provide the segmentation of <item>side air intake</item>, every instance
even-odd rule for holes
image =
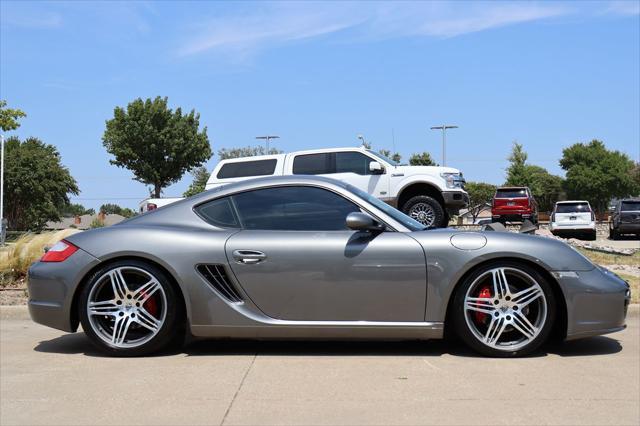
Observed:
[[[222,265],[214,264],[201,264],[197,266],[198,272],[208,281],[211,286],[227,300],[234,303],[242,302],[242,298],[238,291],[229,279],[225,269]]]

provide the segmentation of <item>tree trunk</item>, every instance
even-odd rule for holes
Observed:
[[[161,192],[162,188],[160,183],[156,182],[154,185],[154,198],[161,198]]]

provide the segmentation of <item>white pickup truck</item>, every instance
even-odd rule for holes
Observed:
[[[239,158],[220,161],[213,171],[206,185],[207,190],[241,180],[270,175],[321,175],[341,180],[365,191],[399,209],[428,227],[443,227],[447,225],[449,215],[458,213],[459,209],[466,207],[469,201],[468,195],[464,188],[464,179],[459,170],[447,167],[425,166],[411,166],[399,164],[373,151],[361,147],[311,150],[282,154]]]

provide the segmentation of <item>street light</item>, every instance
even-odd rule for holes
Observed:
[[[367,146],[366,141],[363,135],[358,133],[357,138],[362,141],[362,146]]]
[[[459,127],[455,125],[443,125],[441,126],[435,126],[431,127],[431,130],[442,130],[442,166],[446,166],[446,130],[449,129],[454,129]]]
[[[275,135],[266,135],[264,136],[260,136],[256,137],[256,139],[265,140],[266,142],[266,153],[268,156],[269,152],[269,141],[272,139],[276,139],[280,138],[279,136]]]
[[[4,136],[0,134],[0,246],[4,246],[5,242],[6,230],[6,222],[4,219]]]

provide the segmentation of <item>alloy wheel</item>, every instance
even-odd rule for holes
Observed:
[[[417,203],[411,207],[408,213],[410,217],[428,227],[432,226],[435,221],[435,212],[432,206],[426,203]]]
[[[485,346],[502,351],[515,351],[524,347],[537,338],[544,326],[547,319],[547,301],[543,290],[539,283],[527,273],[519,269],[511,267],[498,267],[485,272],[475,279],[468,289],[464,301],[464,315],[467,326],[474,336]]]
[[[97,279],[89,294],[86,307],[86,311],[90,326],[97,336],[110,346],[118,348],[134,348],[143,345],[155,337],[161,329],[165,321],[167,313],[167,296],[163,287],[157,278],[143,269],[131,266],[124,266],[109,270]]]

